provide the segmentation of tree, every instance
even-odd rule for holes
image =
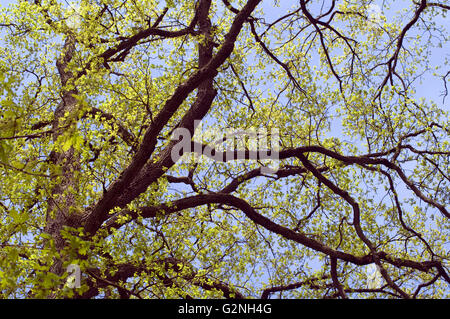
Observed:
[[[302,1],[288,4],[280,1],[242,0],[230,1],[82,0],[77,3],[33,0],[16,2],[2,9],[0,61],[1,93],[0,146],[0,294],[6,298],[262,298],[277,297],[441,298],[448,294],[448,209],[450,189],[448,112],[444,109],[448,76],[448,50],[437,59],[432,57],[448,44],[448,6],[443,2],[414,1],[406,3],[361,1]],[[79,266],[82,286],[73,288],[69,271]],[[443,95],[426,93],[422,81],[443,90]]]

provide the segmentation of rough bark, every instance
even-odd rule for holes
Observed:
[[[74,148],[70,147],[68,150],[56,149],[51,152],[50,157],[50,162],[52,166],[52,170],[53,184],[48,201],[45,232],[51,235],[55,243],[55,247],[59,252],[65,247],[65,241],[61,235],[61,230],[66,226],[76,226],[78,223],[76,209],[77,204],[76,195],[78,188],[76,175],[79,170],[79,158]],[[75,47],[75,41],[72,36],[68,36],[64,44],[63,50],[56,63],[60,78],[62,91],[61,97],[61,101],[55,110],[52,126],[52,130],[53,134],[52,138],[54,143],[68,130],[74,129],[78,103],[74,96],[77,92],[76,88],[67,89],[67,86],[73,78],[72,72],[68,69],[68,65],[73,58]],[[63,271],[63,259],[57,259],[51,267],[50,271],[58,275],[62,275]]]

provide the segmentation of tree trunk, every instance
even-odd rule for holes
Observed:
[[[61,230],[66,226],[77,227],[79,218],[76,212],[76,195],[78,188],[76,173],[79,169],[79,157],[72,145],[69,149],[65,150],[58,148],[54,149],[50,155],[52,182],[51,192],[47,204],[47,211],[45,232],[51,235],[54,241],[56,250],[59,252],[65,247],[65,241],[61,235]],[[78,102],[74,95],[77,94],[77,89],[67,89],[68,84],[73,87],[75,83],[70,83],[73,79],[73,73],[68,69],[68,65],[71,61],[73,57],[75,49],[75,40],[72,36],[68,36],[64,44],[61,54],[56,63],[60,77],[62,88],[62,99],[55,111],[54,119],[52,125],[53,137],[53,142],[56,144],[59,137],[63,135],[67,130],[72,130],[76,129],[76,114],[78,106]],[[50,269],[51,272],[61,276],[64,272],[63,265],[64,261],[63,258],[56,259]]]

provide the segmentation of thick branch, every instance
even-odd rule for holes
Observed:
[[[341,298],[346,299],[347,299],[347,297],[345,293],[345,291],[342,285],[339,281],[337,271],[337,259],[331,256],[330,261],[331,272],[331,276],[333,283],[334,287],[337,289],[339,294]]]
[[[91,281],[90,289],[79,298],[91,298],[95,296],[99,293],[99,288],[103,288],[109,286],[113,286],[120,289],[125,289],[128,293],[140,298],[140,296],[132,291],[126,290],[119,282],[126,282],[126,280],[142,272],[160,277],[164,284],[170,286],[175,284],[173,279],[161,273],[161,269],[173,271],[183,279],[194,285],[202,288],[206,290],[216,290],[221,292],[226,299],[244,299],[244,297],[240,292],[233,288],[225,282],[206,277],[202,278],[198,277],[196,272],[192,267],[181,260],[169,257],[161,260],[157,260],[150,265],[136,265],[128,263],[124,263],[114,266],[117,270],[112,274],[108,272],[103,276],[98,269],[92,268],[87,271],[89,275],[96,279],[96,285]],[[185,267],[189,267],[190,271],[186,272]]]
[[[290,284],[286,285],[275,286],[267,288],[262,292],[261,299],[268,299],[272,293],[285,291],[292,290],[300,288],[304,286],[309,286],[314,285],[314,282],[325,279],[329,278],[329,275],[323,275],[322,277],[318,278],[313,278],[303,281]]]
[[[202,82],[213,77],[217,74],[217,68],[229,57],[233,50],[235,41],[242,28],[243,24],[254,9],[261,0],[249,0],[242,10],[236,16],[223,44],[220,48],[217,53],[207,64],[192,75],[182,84],[176,89],[171,98],[168,99],[162,109],[146,132],[139,148],[128,167],[122,171],[120,176],[108,189],[104,195],[87,213],[84,219],[86,231],[93,234],[107,217],[109,210],[117,205],[117,199],[133,181],[147,161],[155,148],[158,134],[177,110],[182,103],[192,91],[199,87]],[[142,188],[132,192],[131,196],[122,199],[120,206],[124,206],[135,198],[147,188]],[[163,174],[164,169],[155,167],[156,174],[150,174],[150,178],[146,179],[146,185],[149,185]],[[211,99],[210,94],[207,94],[209,99]]]

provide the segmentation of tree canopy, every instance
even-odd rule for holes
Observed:
[[[448,208],[450,201],[450,135],[448,99],[449,61],[449,5],[444,1],[373,1],[181,0],[81,0],[77,1],[35,0],[4,4],[0,13],[0,297],[5,298],[441,298],[449,297]],[[80,280],[75,286],[69,269],[79,268]],[[180,148],[180,131],[185,133],[183,143],[189,147]]]

